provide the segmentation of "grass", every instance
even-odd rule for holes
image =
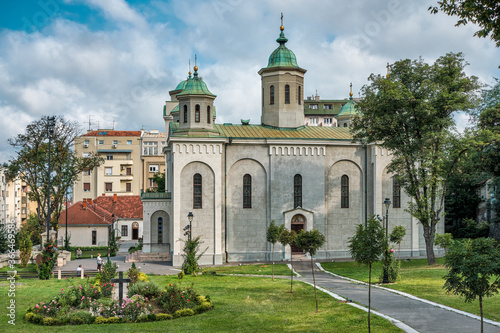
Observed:
[[[88,250],[82,250],[82,259],[85,259],[96,258],[98,253],[101,253],[101,256],[103,259],[106,258],[108,253],[107,250],[97,250],[99,251],[93,250],[94,251]],[[71,260],[76,260],[76,251],[74,250],[72,251],[71,252]]]
[[[463,298],[453,294],[448,294],[443,288],[446,271],[444,264],[444,258],[437,258],[437,264],[429,267],[426,259],[415,259],[408,262],[402,260],[400,274],[402,279],[393,284],[383,285],[386,287],[401,291],[429,300],[478,315],[480,315],[479,304],[478,300],[469,303],[465,303]],[[368,268],[360,265],[354,262],[335,262],[331,263],[321,263],[324,269],[339,275],[348,277],[366,282],[368,282]],[[484,317],[496,321],[500,321],[500,293],[491,297],[483,299],[483,307]],[[379,283],[378,279],[382,272],[382,266],[380,261],[373,265],[372,276],[372,282]]]
[[[36,264],[26,264],[28,265],[24,268],[20,265],[15,265],[15,268],[13,269],[9,268],[11,267],[7,265],[0,269],[0,271],[11,271],[15,270],[19,272],[37,272],[37,269]]]
[[[259,264],[255,265],[230,266],[218,267],[214,267],[204,268],[203,271],[204,274],[209,274],[215,272],[221,274],[233,274],[256,275],[272,275],[273,264]],[[282,276],[290,276],[290,270],[286,264],[274,264],[274,272],[275,276],[281,275]]]
[[[99,326],[91,325],[52,327],[38,326],[25,322],[23,317],[27,308],[41,301],[49,300],[62,288],[66,287],[70,281],[52,279],[47,281],[19,280],[23,284],[16,286],[16,323],[15,328],[7,323],[8,317],[4,315],[0,316],[0,331],[31,332],[66,332],[70,330],[81,332],[118,332],[151,332],[158,331],[185,332],[189,331],[204,332],[355,332],[367,332],[367,316],[365,312],[340,302],[321,292],[318,293],[319,313],[315,312],[314,292],[311,286],[296,282],[294,286],[294,293],[289,293],[289,281],[285,279],[277,279],[273,281],[269,278],[229,276],[203,275],[196,277],[187,276],[180,280],[173,276],[149,276],[150,280],[155,281],[164,286],[175,283],[184,286],[194,284],[194,288],[202,295],[210,295],[215,306],[214,310],[192,317],[187,317],[169,321],[134,324],[110,324]],[[402,332],[385,320],[372,316],[372,332]],[[0,285],[1,302],[2,314],[6,312],[8,285]]]

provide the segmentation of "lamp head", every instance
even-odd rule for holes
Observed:
[[[385,198],[384,203],[383,201],[384,206],[385,204],[386,210],[388,210],[391,204],[391,202],[389,198]]]
[[[193,219],[193,213],[191,212],[190,211],[188,215],[188,219],[191,223]]]

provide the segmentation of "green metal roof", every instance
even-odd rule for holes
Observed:
[[[188,79],[183,89],[177,96],[194,95],[205,95],[209,96],[216,97],[216,95],[212,94],[208,89],[206,84],[205,83],[198,75],[197,71],[195,71],[193,77]]]
[[[214,124],[214,129],[222,137],[229,137],[241,139],[300,139],[323,140],[344,140],[351,141],[353,138],[348,128],[340,127],[303,126],[296,129],[285,129],[275,128],[263,125],[248,125],[218,124]],[[172,136],[186,136],[184,135],[176,135],[175,132],[179,131],[179,123],[171,123]]]
[[[184,89],[188,81],[191,77],[191,73],[188,78],[185,80],[180,82],[174,90],[180,90]]]
[[[282,30],[279,37],[276,41],[280,44],[279,47],[274,50],[270,56],[269,59],[267,68],[278,67],[294,67],[298,68],[298,66],[295,54],[289,49],[284,44],[289,40],[285,36],[283,30]]]
[[[341,112],[335,117],[346,116],[351,116],[358,115],[359,113],[356,107],[356,102],[353,100],[352,95],[351,95],[348,102],[342,107]]]

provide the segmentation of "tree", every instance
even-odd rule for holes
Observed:
[[[184,251],[183,258],[184,256],[184,261],[182,265],[182,269],[185,274],[192,274],[196,273],[199,269],[198,261],[205,252],[206,248],[203,252],[199,253],[200,249],[199,248],[201,242],[200,240],[201,236],[196,237],[185,241]]]
[[[481,332],[483,332],[483,298],[491,296],[499,292],[500,284],[500,251],[496,246],[495,239],[480,238],[475,239],[469,239],[462,242],[457,242],[450,248],[445,257],[445,265],[447,269],[447,274],[443,277],[446,279],[444,287],[447,291],[465,297],[465,302],[471,302],[478,298],[481,318]]]
[[[266,237],[267,241],[271,243],[272,245],[272,279],[274,282],[274,249],[275,245],[279,240],[282,233],[284,229],[284,225],[276,226],[275,222],[276,221],[272,220],[267,230]]]
[[[437,2],[440,7],[430,6],[428,10],[433,14],[437,14],[440,10],[450,16],[454,15],[460,17],[455,26],[465,25],[470,22],[478,25],[481,29],[475,32],[474,36],[482,38],[489,36],[495,41],[497,47],[500,47],[500,3],[496,0],[442,0]]]
[[[33,245],[31,241],[31,233],[30,233],[26,231],[20,233],[20,243],[19,247],[20,253],[20,259],[22,267],[25,268],[31,258],[32,248]]]
[[[398,245],[398,260],[400,260],[400,246],[403,239],[406,234],[406,229],[402,226],[395,226],[392,231],[389,237],[390,242],[394,243]]]
[[[316,253],[319,248],[324,244],[326,240],[324,235],[317,230],[313,230],[309,231],[302,231],[296,236],[295,243],[297,246],[303,249],[305,253],[310,255],[311,261],[311,265],[316,304],[316,312],[318,312],[318,304],[316,287],[315,280],[313,261],[313,257]]]
[[[453,243],[454,242],[453,237],[451,233],[445,233],[443,234],[436,234],[435,237],[434,241],[435,245],[436,245],[444,249],[446,255],[447,250]]]
[[[8,244],[9,246],[8,239],[8,235],[6,229],[2,224],[0,227],[0,254],[4,253],[5,252],[9,249]]]
[[[91,154],[87,157],[76,156],[73,150],[74,139],[80,134],[78,124],[67,121],[62,117],[56,117],[54,132],[51,141],[50,153],[51,173],[49,178],[48,171],[49,148],[47,136],[49,117],[45,116],[38,120],[33,122],[27,126],[24,134],[19,134],[8,142],[16,149],[17,157],[10,161],[9,170],[10,174],[17,174],[29,188],[28,199],[37,204],[39,221],[45,224],[47,220],[47,187],[50,179],[50,196],[51,225],[57,232],[59,216],[65,201],[65,195],[84,169],[92,169],[102,164],[104,160],[96,155]],[[46,224],[43,229],[46,230]]]
[[[462,54],[450,53],[441,57],[432,65],[424,63],[422,59],[412,61],[408,59],[395,62],[390,67],[390,77],[371,74],[369,78],[372,84],[362,87],[363,97],[357,106],[361,115],[353,119],[352,133],[356,139],[362,139],[376,143],[390,151],[393,157],[388,166],[388,171],[398,175],[401,186],[412,199],[408,210],[423,226],[427,257],[429,265],[436,263],[433,248],[434,232],[443,212],[447,180],[454,165],[471,146],[470,140],[453,135],[454,124],[453,115],[455,111],[466,111],[474,107],[476,101],[475,94],[479,86],[477,78],[466,76],[463,70],[466,64]]]
[[[283,246],[288,246],[286,245],[292,246],[295,242],[295,240],[297,236],[296,232],[293,230],[284,229],[280,236],[279,241]],[[292,259],[292,255],[290,258],[290,264],[292,268],[290,273],[291,277],[291,293],[293,293],[293,272]]]
[[[356,229],[355,235],[349,239],[349,250],[354,260],[358,263],[369,266],[369,277],[368,300],[368,331],[371,331],[370,317],[371,313],[371,280],[372,264],[379,259],[386,247],[385,232],[380,223],[373,216],[367,221],[366,228],[363,224],[359,224]]]
[[[148,178],[153,181],[154,184],[156,184],[156,187],[150,188],[145,191],[148,192],[164,192],[166,191],[165,184],[165,173],[155,173],[152,178]]]
[[[43,231],[41,227],[42,223],[44,222],[41,222],[36,214],[30,214],[28,218],[26,220],[21,227],[21,232],[26,232],[30,234],[31,234],[31,241],[33,245],[37,245],[42,243],[41,234]]]

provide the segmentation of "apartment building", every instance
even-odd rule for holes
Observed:
[[[354,110],[353,104],[360,99],[358,98],[352,98],[352,93],[351,91],[349,99],[326,99],[322,100],[319,95],[312,96],[308,96],[306,100],[304,100],[304,117],[305,125],[310,126],[314,126],[337,127],[342,126],[346,122],[344,118],[348,117],[350,119]],[[340,121],[342,124],[338,125]]]
[[[7,222],[15,221],[17,228],[20,228],[23,223],[29,215],[28,204],[29,202],[27,194],[27,186],[21,181],[20,177],[16,177],[13,179],[9,178],[5,168],[0,168],[0,224],[5,226]]]
[[[141,182],[141,190],[145,192],[158,186],[150,179],[156,174],[165,172],[165,156],[162,151],[166,144],[165,133],[162,133],[157,130],[146,131],[142,129],[141,134],[141,166],[142,170],[141,175],[142,175]]]
[[[84,199],[93,199],[99,196],[126,195],[139,195],[141,188],[141,131],[121,131],[102,129],[94,131],[89,131],[85,134],[75,139],[75,150],[76,154],[84,157],[89,156],[93,153],[103,158],[104,162],[102,165],[91,170],[84,170],[79,179],[74,185],[74,193],[73,202],[81,201]]]

